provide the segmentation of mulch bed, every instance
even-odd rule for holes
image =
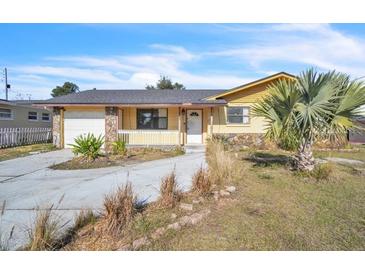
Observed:
[[[178,150],[166,150],[154,149],[137,148],[133,149],[129,149],[127,155],[101,155],[93,161],[88,160],[84,157],[76,157],[71,160],[58,164],[49,167],[56,170],[65,170],[88,169],[103,168],[107,167],[118,166],[123,166],[154,160],[172,157],[177,156],[182,154],[182,152]]]

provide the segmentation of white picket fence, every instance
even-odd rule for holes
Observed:
[[[52,140],[52,133],[51,128],[0,128],[0,148],[16,146],[39,143],[44,143],[48,142]]]

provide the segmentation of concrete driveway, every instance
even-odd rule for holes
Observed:
[[[14,250],[27,242],[27,231],[33,222],[35,214],[37,208],[47,208],[51,205],[58,205],[56,211],[61,223],[70,223],[76,213],[81,209],[88,209],[101,210],[103,197],[108,193],[114,190],[117,186],[125,184],[128,178],[140,200],[154,201],[158,196],[158,191],[161,178],[170,172],[175,168],[179,185],[185,190],[190,188],[192,175],[201,165],[205,165],[205,158],[204,153],[200,152],[188,154],[176,157],[158,160],[122,167],[112,167],[96,169],[67,171],[63,170],[52,170],[47,167],[53,164],[62,162],[72,158],[72,153],[68,150],[61,150],[0,162],[0,207],[5,200],[6,205],[4,213],[0,221],[0,232],[5,239],[14,225],[15,229],[13,237],[9,243],[9,247]]]

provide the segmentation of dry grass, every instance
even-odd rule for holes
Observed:
[[[97,219],[97,217],[92,210],[88,209],[86,210],[81,210],[75,217],[74,224],[71,230],[74,232],[76,232],[78,231],[85,226],[91,223],[95,223]]]
[[[53,146],[53,144],[48,143],[44,143],[46,144],[37,144],[22,146],[17,147],[5,148],[0,149],[0,161],[10,160],[15,158],[27,156],[31,154],[31,152],[40,152],[40,153],[52,151],[58,149]]]
[[[54,250],[58,243],[59,237],[59,223],[57,219],[53,215],[52,206],[48,209],[42,210],[37,210],[34,225],[34,227],[29,230],[29,242],[25,249],[28,250],[33,251],[50,250]]]
[[[170,208],[174,207],[181,198],[182,194],[182,192],[179,187],[176,178],[175,170],[172,171],[172,172],[163,178],[162,179],[160,186],[160,197],[158,201],[158,205],[162,207]]]
[[[323,164],[317,164],[313,170],[310,173],[311,176],[316,179],[317,183],[319,181],[326,180],[328,181],[331,177],[332,173],[334,173],[335,168],[334,164],[330,163],[327,163]]]
[[[210,193],[212,186],[211,180],[210,179],[208,170],[201,167],[201,168],[197,170],[197,172],[193,175],[192,182],[192,191],[200,195],[206,196],[207,195]]]
[[[235,182],[238,189],[231,198],[222,199],[212,205],[210,214],[206,220],[197,226],[174,233],[166,235],[145,248],[149,250],[365,250],[365,232],[364,228],[365,220],[365,191],[364,176],[353,172],[351,167],[334,164],[328,180],[325,175],[321,175],[322,181],[317,184],[317,179],[312,176],[298,176],[295,172],[291,172],[286,165],[276,164],[268,166],[258,165],[251,160],[247,152],[241,152],[238,158],[239,173]],[[268,152],[273,157],[277,157],[280,151]],[[203,206],[208,206],[210,200],[206,199]]]
[[[225,152],[225,148],[223,143],[218,140],[211,140],[207,145],[207,160],[209,167],[209,176],[212,182],[217,184],[232,183],[232,182],[237,174],[237,160],[230,154]]]
[[[132,220],[136,212],[135,206],[136,202],[136,197],[133,193],[131,185],[128,181],[124,187],[119,187],[115,192],[110,194],[105,197],[104,202],[104,207],[105,211],[104,214],[104,218],[106,222],[106,230],[113,235],[117,235],[121,233],[122,229],[126,227]]]

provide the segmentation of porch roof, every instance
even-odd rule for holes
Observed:
[[[204,99],[206,98],[223,92],[225,90],[208,90],[204,89],[200,90],[195,89],[193,90],[105,90],[93,89],[54,98],[36,104],[51,106],[74,105],[223,105],[227,103],[224,99],[208,100]]]

